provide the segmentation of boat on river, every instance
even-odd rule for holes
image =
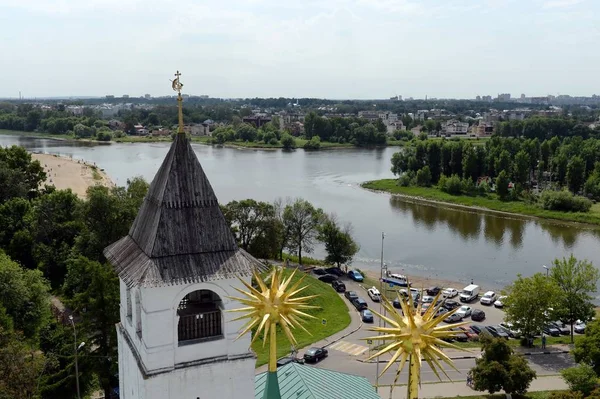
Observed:
[[[397,274],[386,272],[386,275],[382,278],[382,282],[389,284],[392,286],[404,287],[408,287],[410,286],[410,282],[408,280],[407,276],[399,274]]]

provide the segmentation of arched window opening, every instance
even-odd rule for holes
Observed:
[[[222,302],[219,296],[214,292],[207,290],[199,290],[188,294],[181,301],[178,307],[177,314],[179,316],[178,329],[178,338],[179,344],[187,344],[223,338],[222,323]]]

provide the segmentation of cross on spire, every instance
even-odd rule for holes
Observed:
[[[181,74],[178,69],[174,75],[176,78],[172,83],[173,90],[178,92],[178,99],[177,97],[178,105],[178,134],[184,134],[183,114],[182,109],[182,105],[183,99],[181,95],[181,90],[183,85],[180,81]]]

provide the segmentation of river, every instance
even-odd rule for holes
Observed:
[[[472,280],[486,288],[500,289],[513,280],[518,272],[526,276],[544,271],[542,264],[549,265],[553,258],[574,255],[600,266],[600,229],[554,222],[474,212],[406,202],[386,194],[369,192],[358,186],[362,181],[394,177],[390,171],[390,158],[397,148],[373,149],[324,150],[313,152],[298,150],[291,152],[220,148],[193,144],[194,149],[221,203],[247,198],[268,201],[281,198],[303,197],[327,212],[335,212],[343,222],[352,222],[355,237],[361,248],[354,262],[357,267],[380,270],[381,232],[385,232],[384,258],[390,270],[398,273],[468,283]],[[118,185],[124,185],[129,177],[142,176],[150,182],[169,148],[169,143],[129,143],[102,145],[4,135],[0,135],[0,145],[21,145],[29,150],[62,155],[94,162],[108,173]],[[323,248],[316,248],[314,255],[323,256]]]

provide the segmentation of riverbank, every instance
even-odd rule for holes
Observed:
[[[518,201],[502,201],[493,196],[482,197],[478,196],[452,195],[433,187],[403,187],[398,185],[396,179],[384,179],[380,180],[370,181],[360,184],[363,188],[374,191],[385,192],[404,198],[408,201],[432,203],[437,205],[463,208],[478,211],[484,211],[507,215],[513,215],[545,219],[549,219],[600,226],[600,204],[594,204],[589,212],[585,213],[577,212],[562,212],[545,210],[537,206]]]
[[[53,185],[59,190],[70,189],[80,198],[85,198],[88,187],[99,185],[110,187],[116,186],[106,173],[94,164],[83,161],[56,155],[37,153],[32,153],[32,158],[39,161],[47,175],[46,184]]]

